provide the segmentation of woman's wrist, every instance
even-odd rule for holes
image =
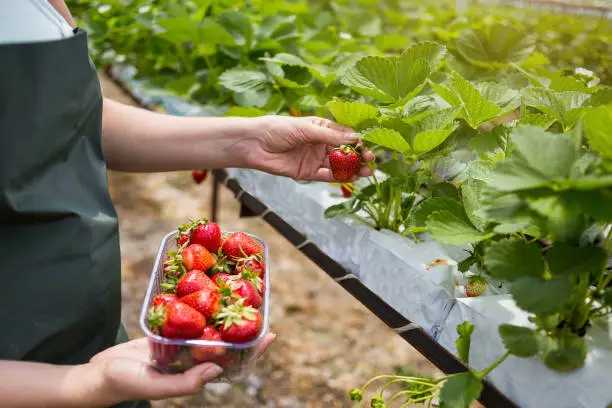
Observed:
[[[110,388],[106,380],[103,365],[89,363],[75,366],[74,366],[65,383],[64,391],[66,400],[71,402],[69,406],[82,407],[107,407],[122,401],[122,396],[116,395]]]

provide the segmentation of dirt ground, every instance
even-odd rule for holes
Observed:
[[[313,408],[352,407],[347,395],[350,388],[361,385],[372,376],[393,372],[394,366],[401,365],[425,374],[437,375],[438,371],[430,363],[290,244],[260,218],[238,218],[239,206],[229,191],[222,186],[219,223],[224,229],[249,231],[264,238],[271,248],[271,328],[278,336],[273,345],[258,362],[253,373],[244,384],[207,386],[198,396],[155,402],[156,408],[187,407],[266,407]],[[188,172],[160,174],[130,174],[109,172],[111,191],[120,217],[123,264],[123,320],[131,337],[136,338],[143,335],[138,325],[138,317],[156,252],[163,236],[188,219],[210,215],[210,179],[200,185],[193,183]],[[101,75],[105,96],[125,102],[130,102],[114,84]]]

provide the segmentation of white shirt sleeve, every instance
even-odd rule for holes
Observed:
[[[47,0],[0,0],[0,44],[42,42],[62,39],[73,35],[73,29],[57,11]]]

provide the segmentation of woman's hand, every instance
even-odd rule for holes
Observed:
[[[246,151],[248,167],[264,171],[272,174],[285,176],[298,180],[308,180],[328,182],[337,181],[333,178],[329,165],[328,155],[332,148],[345,144],[352,144],[360,142],[353,130],[323,118],[313,117],[264,116],[256,119],[255,125],[262,131],[257,133],[257,137],[249,140],[249,147]],[[359,177],[366,177],[372,174],[372,169],[365,164],[351,181],[355,180]],[[362,154],[362,160],[367,163],[376,159],[370,151],[364,150]]]
[[[86,367],[91,374],[92,378],[96,378],[94,387],[102,397],[102,400],[112,398],[109,405],[124,401],[145,400],[156,400],[191,395],[198,393],[204,384],[221,374],[222,369],[213,363],[203,363],[181,374],[161,374],[150,365],[148,339],[142,338],[112,347],[94,356]],[[275,338],[275,334],[270,333],[261,341],[257,354],[261,355]]]

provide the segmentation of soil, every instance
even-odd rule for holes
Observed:
[[[154,407],[263,407],[316,408],[351,407],[347,392],[353,387],[360,386],[372,376],[393,372],[395,366],[402,366],[429,375],[440,375],[434,366],[377,318],[260,218],[238,218],[239,206],[230,191],[221,186],[219,222],[223,229],[248,231],[261,236],[271,247],[271,330],[279,335],[271,348],[259,360],[252,374],[244,384],[210,384],[197,396],[155,402]],[[156,252],[163,236],[190,218],[210,216],[211,177],[198,186],[192,181],[189,172],[153,174],[133,174],[109,172],[111,191],[120,218],[123,285],[123,320],[132,339],[143,335],[138,325],[138,317]],[[100,75],[105,96],[127,103],[132,103],[105,75]]]

